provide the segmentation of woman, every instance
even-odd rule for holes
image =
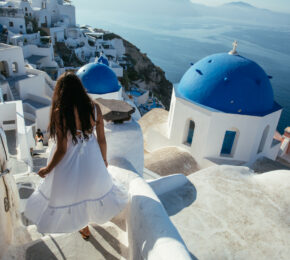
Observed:
[[[35,137],[36,145],[36,149],[41,150],[43,149],[44,138],[43,134],[40,129],[37,129],[37,131]],[[30,152],[33,157],[33,148],[32,149],[31,147]]]
[[[106,222],[116,215],[125,205],[127,201],[126,193],[114,184],[111,176],[107,170],[107,150],[102,113],[98,105],[93,103],[83,87],[81,82],[77,76],[71,73],[65,73],[58,80],[54,92],[51,111],[49,129],[50,137],[56,141],[48,159],[48,166],[41,169],[38,173],[44,180],[28,200],[25,212],[26,217],[37,225],[39,232],[46,233],[64,233],[73,232],[80,229],[83,238],[88,239],[90,234],[88,227],[89,221],[101,224]]]
[[[41,142],[43,143],[43,138],[44,138],[43,134],[40,129],[37,129],[36,136],[35,134],[35,139],[36,143]]]

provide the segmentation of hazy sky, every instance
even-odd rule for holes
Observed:
[[[286,12],[290,13],[290,0],[243,0],[243,2],[246,2],[250,4],[258,7],[265,8],[275,11]],[[229,2],[233,2],[236,0],[191,0],[192,2],[197,3],[209,5],[218,5],[223,4]]]
[[[164,12],[169,11],[169,13],[174,10],[176,5],[186,2],[190,3],[190,1],[194,3],[203,4],[211,6],[221,5],[230,2],[245,2],[257,7],[264,8],[274,11],[290,13],[290,0],[144,0],[104,0],[72,0],[73,4],[77,6],[78,9],[85,9],[90,10],[91,7],[99,6],[103,10],[126,10],[131,11],[134,9],[139,10],[146,9],[150,8],[153,13],[157,6],[162,6]]]

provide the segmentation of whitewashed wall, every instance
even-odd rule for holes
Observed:
[[[203,107],[175,96],[175,93],[173,92],[168,122],[170,143],[188,150],[199,163],[203,158],[234,160],[244,162],[250,162],[255,160],[260,157],[265,156],[271,159],[276,159],[278,151],[278,144],[272,148],[272,142],[278,123],[281,114],[281,110],[272,113],[263,117],[242,115],[223,113],[216,110]],[[233,147],[233,151],[232,155],[226,156],[220,156],[226,130],[238,129],[239,133],[236,143]],[[195,126],[193,140],[191,146],[184,144],[188,133],[189,120],[195,121]],[[264,130],[269,125],[269,132],[266,139],[263,151],[259,153],[258,152]],[[159,141],[160,146],[164,145],[164,142]]]
[[[0,19],[0,24],[7,26],[7,29],[12,32],[14,33],[18,33],[23,32],[21,33],[26,34],[26,28],[25,21],[24,17],[19,18],[13,17],[1,16]],[[10,22],[13,22],[13,26],[11,28],[9,25]]]
[[[22,50],[20,47],[16,46],[7,45],[3,44],[2,46],[4,47],[0,48],[0,63],[1,61],[5,61],[8,63],[9,71],[10,76],[18,76],[23,75],[26,73],[24,59]],[[16,62],[17,64],[18,70],[15,74],[12,70],[12,66],[13,62]],[[1,24],[1,20],[0,22]]]
[[[64,40],[64,34],[65,28],[63,27],[52,27],[48,30],[50,30],[50,35],[52,40],[52,44],[55,44],[57,42],[63,42]]]
[[[169,137],[170,141],[175,145],[184,149],[191,153],[197,161],[201,160],[204,157],[208,141],[208,137],[210,134],[210,128],[211,114],[210,112],[182,99],[175,98],[170,106],[175,109],[170,110],[170,114],[169,123],[170,121]],[[187,137],[189,121],[191,120],[195,122],[195,127],[193,140],[191,146],[186,145],[185,142]]]
[[[20,160],[24,161],[28,166],[32,166],[32,160],[30,155],[29,138],[27,132],[26,126],[25,125],[24,114],[23,110],[22,101],[11,101],[13,102],[0,103],[0,110],[1,118],[1,123],[3,123],[3,121],[8,121],[15,120],[16,124],[17,125],[11,125],[9,129],[3,129],[6,130],[13,130],[13,129],[17,130],[17,158]]]
[[[58,5],[58,7],[60,14],[64,17],[68,17],[69,21],[69,26],[74,27],[76,25],[75,8],[73,5]]]
[[[48,67],[56,67],[57,65],[57,64],[54,60],[54,55],[53,46],[51,45],[50,47],[46,48],[42,48],[35,45],[26,45],[22,47],[24,56],[25,59],[31,56],[32,55],[34,55],[45,56],[40,60],[41,66]]]
[[[50,27],[51,25],[51,15],[47,9],[40,9],[42,10],[34,11],[34,15],[38,21],[38,26],[41,27],[41,25],[47,22],[47,26]]]
[[[6,102],[4,103],[0,103],[0,116],[1,114],[0,120],[0,124],[3,128],[6,131],[11,130],[15,130],[16,128],[16,103],[12,102]],[[15,121],[15,123],[9,125],[2,123],[5,121]]]
[[[41,97],[45,95],[45,80],[43,76],[41,75],[36,75],[23,80],[22,80],[18,82],[18,88],[21,99],[25,99],[29,97],[28,96],[29,94],[33,94]]]
[[[39,109],[36,110],[36,126],[37,130],[38,128],[42,130],[44,134],[45,133],[46,133],[49,123],[50,117],[49,118],[50,112],[50,106],[49,106]]]
[[[118,78],[121,77],[123,77],[123,67],[119,66],[112,66],[111,68],[114,72]]]
[[[122,57],[125,53],[126,51],[124,46],[123,41],[122,39],[116,39],[118,38],[112,40],[112,44],[116,50],[116,54],[118,57]]]
[[[130,122],[126,122],[122,124],[117,124],[109,123],[105,124],[105,131],[107,142],[107,150],[108,162],[110,163],[118,158],[122,158],[126,160],[131,163],[137,173],[141,176],[143,175],[144,163],[144,155],[143,136],[142,131],[139,125],[136,121],[131,120]]]

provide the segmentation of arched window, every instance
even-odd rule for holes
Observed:
[[[15,62],[13,62],[12,65],[12,72],[14,73],[18,73],[18,64]]]
[[[226,131],[224,137],[224,138],[220,155],[223,156],[233,156],[237,143],[237,142],[239,135],[239,130],[235,128],[233,128],[231,129]]]
[[[257,153],[261,153],[264,149],[267,138],[269,133],[270,127],[271,126],[267,125],[263,132],[259,146],[258,151]]]
[[[194,121],[190,120],[188,125],[187,134],[185,142],[186,145],[191,146],[192,144],[194,133],[195,128],[195,124]]]

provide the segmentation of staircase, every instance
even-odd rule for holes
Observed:
[[[123,240],[122,243],[118,238],[119,235],[123,236],[123,234],[119,234],[120,228],[112,222],[110,222],[104,225],[89,225],[91,236],[88,241],[85,241],[78,232],[66,234],[55,234],[45,235],[37,232],[36,226],[32,225],[28,226],[27,229],[33,241],[25,245],[26,248],[25,253],[25,259],[34,260],[68,259],[75,260],[81,259],[92,260],[116,260],[121,259],[123,260],[128,259],[128,247]]]
[[[93,224],[89,225],[91,236],[88,241],[85,241],[78,232],[63,234],[54,234],[46,235],[38,232],[36,226],[26,219],[23,213],[25,205],[26,199],[31,195],[41,179],[38,175],[35,174],[40,168],[46,166],[48,155],[47,151],[48,147],[44,146],[42,150],[34,150],[33,163],[34,164],[33,173],[21,176],[15,176],[16,182],[18,187],[20,198],[20,206],[23,224],[27,226],[27,230],[32,240],[32,241],[25,245],[25,259],[34,260],[40,259],[44,260],[57,259],[69,259],[76,260],[80,259],[93,260],[115,260],[120,259],[124,260],[128,258],[129,253],[128,248],[128,234],[126,231],[126,225],[123,221],[115,219],[103,225],[99,225]],[[9,252],[11,256],[14,252]]]
[[[12,171],[12,174],[19,174],[24,173],[28,171],[28,167],[26,163],[17,159],[17,150],[16,135],[16,131],[14,130],[10,131],[5,131],[5,133],[7,140],[9,155],[10,153],[9,160],[9,167]]]
[[[20,100],[20,96],[19,92],[16,87],[15,84],[14,80],[13,82],[12,80],[10,83],[9,81],[10,89],[11,90],[14,100]]]

